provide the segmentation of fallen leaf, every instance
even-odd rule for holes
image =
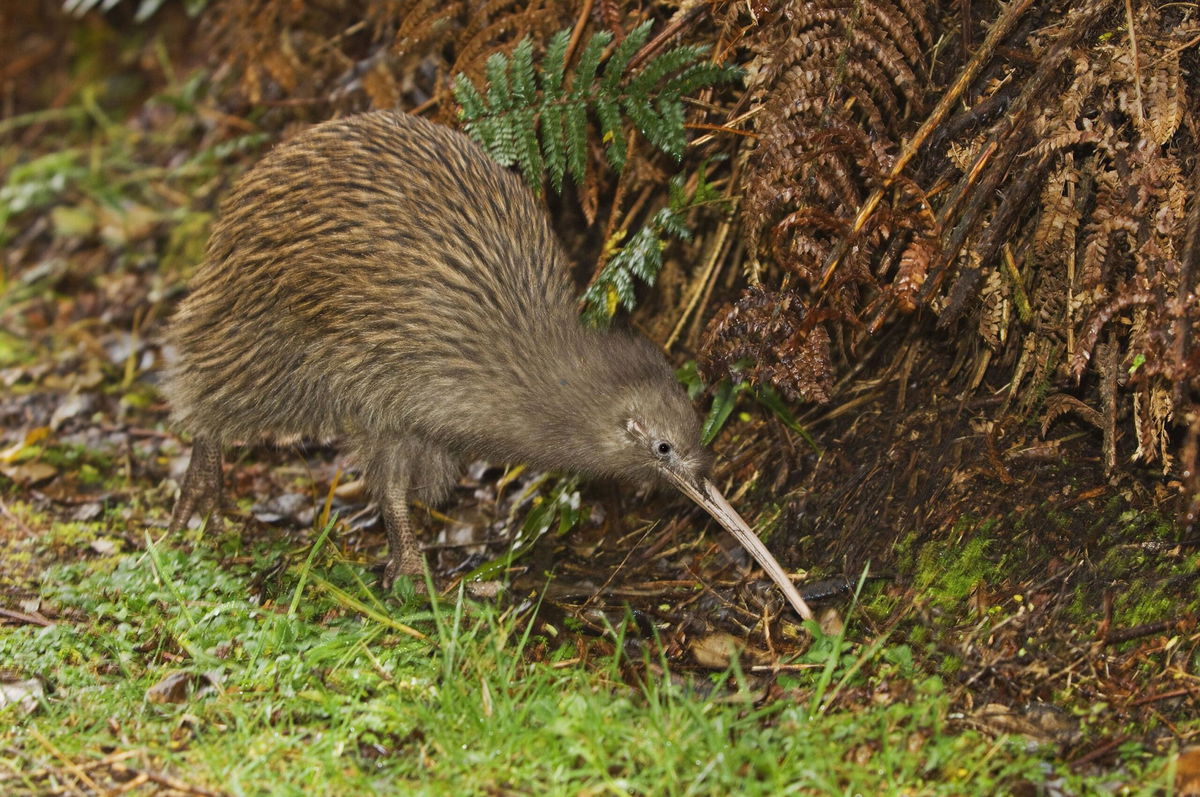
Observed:
[[[118,550],[118,544],[114,540],[106,538],[94,539],[90,544],[90,548],[96,553],[102,555],[110,555]]]
[[[742,642],[731,634],[720,632],[692,640],[690,647],[692,655],[700,666],[712,669],[724,669],[730,665],[733,656],[742,648]]]
[[[1176,764],[1176,776],[1175,789],[1179,797],[1200,797],[1200,745],[1186,748],[1179,753]]]
[[[357,500],[363,497],[366,493],[365,481],[361,479],[345,482],[337,486],[334,491],[335,497],[344,500]]]
[[[44,689],[40,681],[33,679],[4,683],[0,681],[0,709],[17,703],[23,713],[30,714],[37,708],[38,702],[44,695]]]
[[[163,704],[168,703],[181,703],[186,701],[189,689],[194,677],[192,673],[176,671],[169,674],[147,690],[146,697],[150,702]]]
[[[21,441],[0,452],[0,462],[7,463],[15,461],[29,448],[37,444],[48,437],[51,431],[49,426],[39,426],[30,430]]]
[[[90,394],[72,393],[65,397],[54,410],[49,422],[49,427],[56,430],[67,420],[84,413],[92,407],[94,400]]]
[[[0,466],[0,472],[16,483],[27,486],[35,485],[42,482],[47,481],[57,475],[57,469],[47,463],[39,462],[28,462],[14,465],[6,465]]]
[[[840,614],[836,608],[828,607],[820,613],[818,620],[823,633],[828,636],[835,636],[841,634],[844,630],[844,622]]]
[[[103,513],[103,505],[97,501],[90,501],[79,505],[75,508],[71,514],[72,521],[81,522],[93,521]]]

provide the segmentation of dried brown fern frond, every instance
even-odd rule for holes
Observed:
[[[829,400],[833,375],[829,333],[816,316],[805,311],[799,295],[793,291],[770,291],[758,285],[748,289],[737,302],[727,307],[714,318],[706,333],[701,368],[710,379],[718,379],[731,374],[756,386],[769,385],[790,399],[823,402]]]
[[[1102,374],[1101,385],[1112,385],[1105,412],[1132,417],[1137,447],[1129,456],[1169,464],[1169,425],[1200,382],[1168,344],[1183,329],[1198,331],[1200,311],[1181,298],[1191,289],[1181,284],[1188,172],[1197,168],[1182,155],[1195,145],[1195,128],[1186,129],[1186,110],[1197,102],[1186,79],[1187,63],[1172,31],[1178,12],[1149,2],[1135,3],[1134,29],[1095,35],[1124,17],[1109,11],[1116,4],[1098,0],[1083,6],[1057,2],[1039,10],[1054,23],[1032,30],[1027,44],[1040,63],[1034,74],[1020,64],[1007,65],[1007,80],[1020,87],[1014,109],[1023,103],[1030,120],[1022,128],[998,118],[985,133],[946,142],[946,159],[962,170],[979,170],[978,179],[938,217],[961,231],[973,205],[984,229],[962,243],[972,257],[955,259],[950,291],[939,296],[937,281],[929,295],[950,322],[969,311],[976,313],[978,334],[996,351],[1018,340],[1026,353],[1038,352],[1051,381],[1082,377],[1105,328],[1110,331],[1112,357],[1130,376],[1121,380]],[[1006,310],[997,257],[1000,241],[1010,241],[1018,270],[1027,275],[1034,311],[1028,325],[1018,324]],[[996,142],[1001,151],[1023,129],[1037,138],[1007,164],[997,156],[982,167],[967,165],[966,152],[989,154],[981,140]],[[1073,67],[1062,80],[1049,72],[1053,52]],[[1012,378],[1014,392],[1031,373],[1024,354]],[[1114,432],[1105,426],[1105,451],[1115,451]],[[1029,88],[1038,71],[1046,78],[1039,94]],[[1033,201],[1019,207],[1012,197],[1026,193]],[[953,236],[944,243],[947,254],[955,248]],[[1180,378],[1193,387],[1179,390]],[[997,206],[993,193],[1006,197]]]
[[[761,106],[754,123],[759,136],[743,174],[742,224],[752,257],[757,261],[759,242],[769,235],[776,260],[788,270],[804,271],[796,264],[809,253],[828,254],[831,242],[792,223],[793,214],[802,207],[822,208],[831,215],[850,216],[889,168],[902,118],[920,102],[917,74],[922,68],[929,34],[923,3],[897,4],[889,0],[800,2],[793,0],[780,4],[771,20],[764,20],[752,46],[756,55],[751,67],[750,96]]]
[[[495,52],[509,53],[521,39],[528,37],[540,42],[547,40],[554,33],[572,24],[575,20],[565,5],[549,0],[484,0],[470,10],[466,25],[458,36],[458,47],[450,69],[453,74],[462,73],[476,83],[482,78],[487,59]]]
[[[540,41],[575,20],[571,6],[558,0],[358,0],[247,0],[240,2],[215,3],[207,18],[208,36],[215,53],[236,78],[240,94],[251,104],[336,106],[342,113],[398,105],[428,105],[447,95],[450,75],[463,70],[477,79],[488,57],[496,52],[507,52],[525,35]]]
[[[468,12],[468,4],[463,0],[416,0],[416,2],[396,3],[369,3],[367,10],[367,18],[371,23],[378,39],[391,42],[391,54],[402,61],[411,58],[419,58],[438,49],[462,28],[462,17]]]
[[[217,3],[208,15],[206,32],[214,53],[237,80],[237,88],[251,105],[261,105],[265,100],[302,97],[324,101],[325,89],[332,76],[346,70],[354,61],[339,47],[330,44],[353,36],[352,29],[366,27],[355,20],[361,15],[346,16],[334,3],[296,2],[289,0],[247,0],[243,2]]]
[[[982,47],[938,53],[949,72],[938,107],[913,134],[926,95],[921,80],[942,79],[922,62],[931,44],[923,21],[981,7],[965,4],[830,1],[730,8],[722,19],[727,36],[753,51],[750,85],[756,140],[743,162],[740,211],[752,283],[787,274],[810,308],[851,351],[856,338],[880,330],[894,314],[928,307],[945,330],[963,323],[982,338],[982,367],[1005,368],[1016,408],[1035,413],[1048,388],[1074,391],[1082,406],[1103,405],[1105,462],[1117,467],[1117,422],[1132,422],[1135,442],[1121,458],[1169,462],[1171,423],[1195,413],[1200,399],[1200,361],[1189,341],[1200,332],[1200,305],[1194,293],[1196,245],[1188,248],[1188,219],[1195,219],[1200,170],[1196,162],[1200,75],[1195,8],[1146,0],[1017,1],[1004,7]],[[1091,361],[1096,348],[1104,349],[1103,365]]]
[[[934,222],[923,190],[911,183],[899,184],[886,207],[860,227],[851,225],[855,212],[872,192],[884,185],[898,147],[904,120],[922,105],[921,79],[932,40],[925,3],[887,0],[785,0],[774,7],[730,5],[720,19],[728,37],[748,46],[753,54],[748,81],[756,138],[740,172],[740,213],[752,282],[759,282],[770,265],[799,279],[800,286],[814,291],[822,281],[822,266],[838,246],[843,250],[842,270],[821,292],[820,302],[830,317],[861,327],[864,308],[882,293],[878,277],[894,269],[914,232],[924,236]],[[785,345],[763,345],[752,380],[777,381],[790,396],[814,392],[811,384],[801,391]],[[909,307],[923,277],[926,251],[919,245],[908,253],[903,288],[887,296]],[[795,292],[746,295],[740,304],[742,316],[771,297],[792,302]],[[784,336],[780,340],[799,346],[815,346],[811,340]],[[716,356],[708,359],[718,365],[729,358]],[[708,341],[729,340],[714,333]]]

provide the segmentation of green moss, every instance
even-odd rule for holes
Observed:
[[[85,547],[100,537],[104,530],[101,525],[93,523],[63,522],[54,522],[43,538],[43,542],[52,549],[60,550]]]
[[[948,539],[928,542],[919,552],[914,580],[916,589],[934,605],[950,609],[964,602],[981,583],[994,583],[1000,580],[1005,556],[992,557],[993,541],[989,532],[996,522],[988,519],[964,539],[960,533]],[[966,524],[960,523],[956,531],[964,528]]]
[[[11,368],[32,362],[35,358],[35,350],[27,340],[3,330],[0,330],[0,368]]]
[[[91,468],[92,472],[98,473],[110,471],[114,466],[114,461],[112,456],[106,453],[80,445],[70,444],[56,444],[44,448],[40,450],[41,460],[63,471],[77,471],[86,466]]]
[[[962,668],[964,663],[961,657],[954,655],[945,655],[942,659],[939,669],[940,675],[946,678],[951,678],[957,674]]]
[[[105,473],[90,463],[81,466],[78,471],[79,482],[88,486],[98,485],[104,482]]]
[[[1147,624],[1171,618],[1177,615],[1181,607],[1178,599],[1165,593],[1160,586],[1145,587],[1141,588],[1135,586],[1129,589],[1121,591],[1114,602],[1113,611],[1113,623],[1119,627],[1129,627]]]

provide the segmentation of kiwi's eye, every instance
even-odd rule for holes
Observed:
[[[655,450],[659,456],[665,457],[672,453],[673,449],[672,445],[666,441],[660,441],[655,444]]]

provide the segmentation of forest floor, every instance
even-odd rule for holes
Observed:
[[[0,793],[335,794],[411,790],[427,793],[647,794],[822,793],[984,794],[1185,793],[1199,789],[1200,684],[1200,532],[1177,522],[1176,489],[1153,471],[1105,475],[1094,427],[1060,418],[1049,436],[998,383],[984,400],[949,387],[961,363],[920,336],[883,336],[829,403],[790,417],[743,394],[715,442],[718,482],[813,601],[821,622],[802,625],[733,543],[683,500],[494,464],[471,464],[447,505],[416,510],[436,598],[403,581],[388,592],[378,586],[385,536],[350,463],[330,447],[246,448],[230,452],[225,484],[236,511],[221,533],[164,534],[189,448],[171,429],[157,387],[163,325],[201,252],[215,198],[268,141],[211,112],[206,75],[178,70],[163,57],[157,88],[131,87],[94,60],[73,80],[92,89],[50,111],[0,122],[0,230],[5,263],[0,292]],[[474,597],[473,584],[501,585],[493,598]]]

